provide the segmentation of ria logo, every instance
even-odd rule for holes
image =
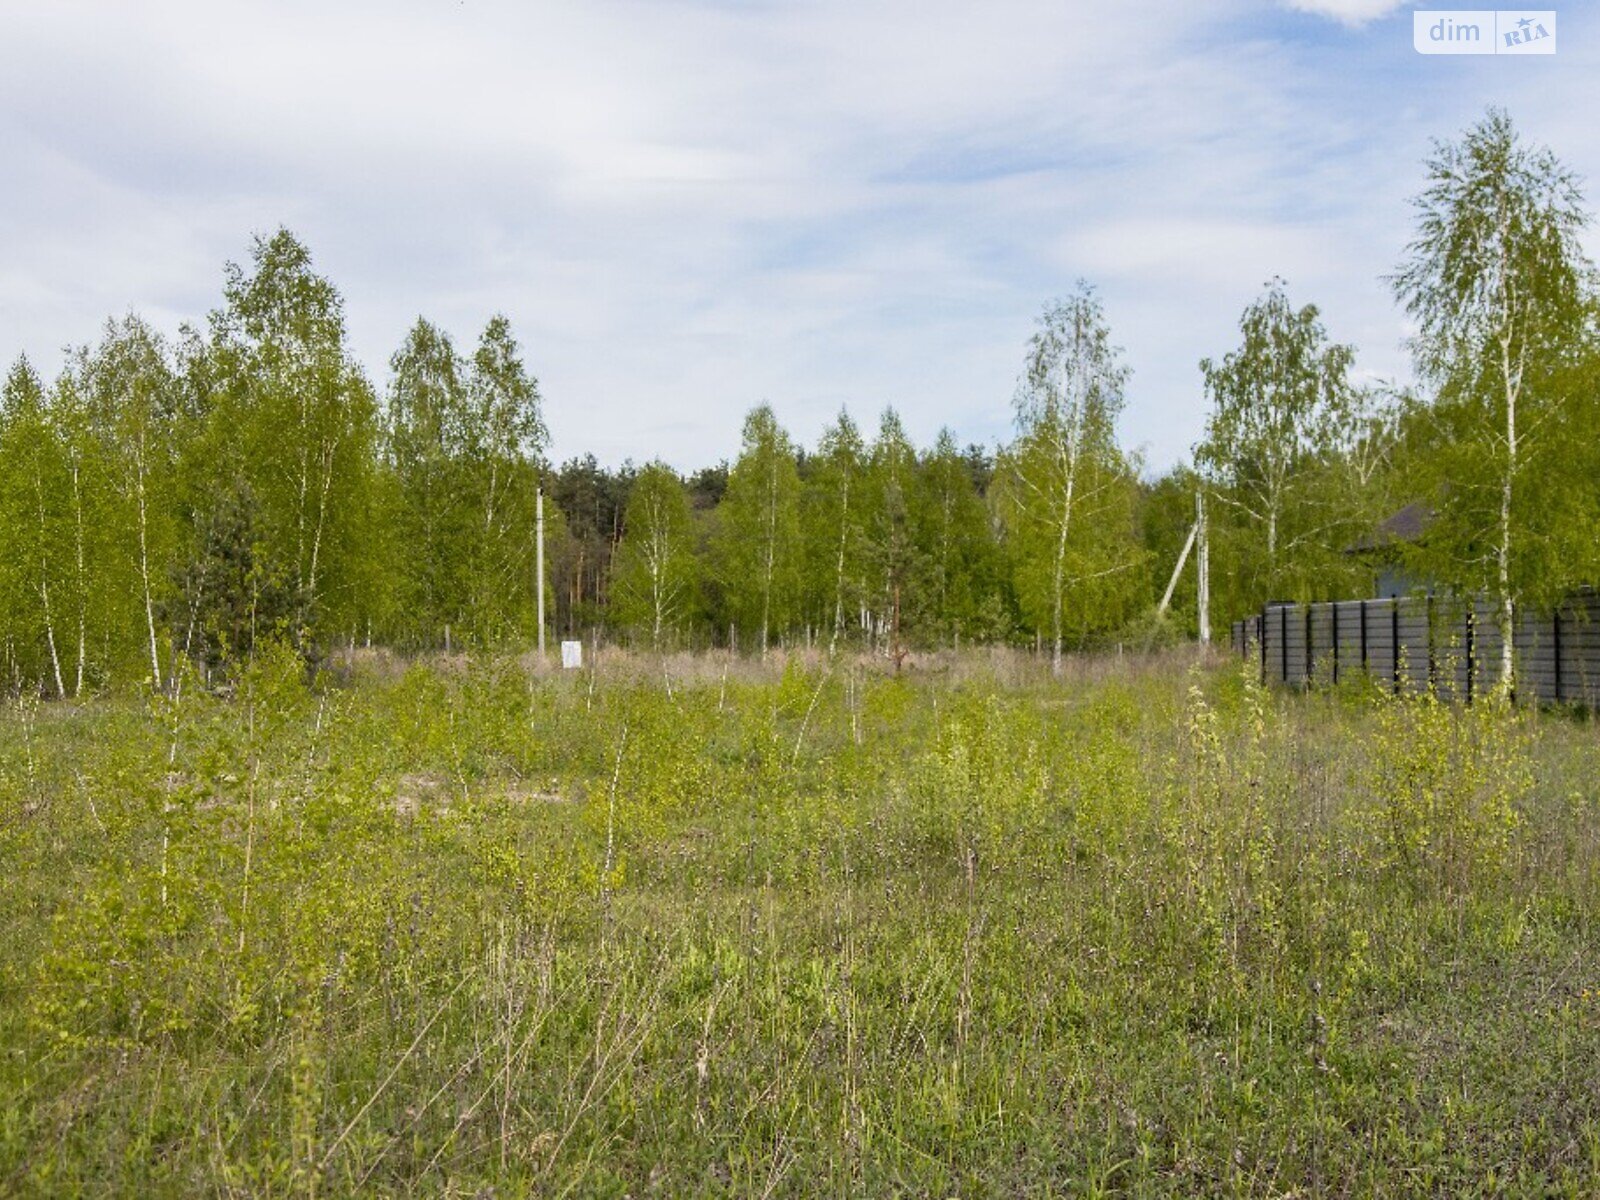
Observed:
[[[1511,48],[1526,47],[1535,42],[1547,39],[1551,40],[1553,50],[1553,37],[1548,31],[1545,25],[1528,16],[1522,16],[1516,23],[1514,28],[1502,34],[1504,45]],[[1551,22],[1553,26],[1553,13]]]
[[[1414,48],[1421,54],[1553,54],[1556,50],[1556,12],[1551,10],[1433,10],[1414,12]]]

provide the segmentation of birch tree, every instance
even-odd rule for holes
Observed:
[[[1361,512],[1327,484],[1344,447],[1342,437],[1357,430],[1357,394],[1346,378],[1355,354],[1349,346],[1330,342],[1314,304],[1296,308],[1289,300],[1284,280],[1274,278],[1240,318],[1241,344],[1219,362],[1208,358],[1200,363],[1210,407],[1203,439],[1194,452],[1207,492],[1220,502],[1213,514],[1218,546],[1227,545],[1233,561],[1257,565],[1247,589],[1260,601],[1290,592],[1307,599],[1314,578],[1359,530]]]
[[[864,560],[869,572],[867,596],[870,614],[878,637],[893,654],[899,652],[899,638],[918,624],[927,600],[922,584],[925,564],[917,524],[920,515],[917,454],[895,409],[885,409],[867,462]]]
[[[64,501],[67,469],[62,447],[49,419],[42,384],[26,359],[19,359],[8,375],[0,395],[0,628],[14,680],[42,684],[55,696],[67,695],[58,630],[70,542]]]
[[[109,556],[106,540],[109,492],[103,452],[95,443],[92,414],[77,375],[69,369],[58,378],[49,398],[52,422],[64,456],[64,502],[68,505],[71,573],[66,593],[73,629],[72,695],[80,695],[90,677],[90,633],[92,617],[107,638],[116,622],[107,618],[106,611],[112,599],[103,584],[108,577],[105,561]],[[109,674],[110,662],[102,665]]]
[[[460,629],[467,608],[469,587],[465,559],[468,539],[477,532],[459,465],[464,456],[469,419],[462,364],[448,335],[420,317],[390,361],[391,375],[387,401],[386,454],[396,476],[400,506],[402,589],[412,634],[428,638],[429,633],[451,623]]]
[[[864,589],[861,564],[863,540],[865,445],[858,427],[846,411],[841,411],[836,421],[823,432],[805,488],[803,515],[807,549],[808,621],[814,614],[829,631],[830,648],[835,648],[846,627],[847,615],[858,610]]]
[[[164,686],[159,617],[168,600],[177,550],[176,472],[179,449],[178,422],[181,401],[171,358],[162,337],[135,316],[108,323],[100,344],[77,354],[75,368],[99,451],[97,458],[113,496],[106,506],[106,517],[116,531],[115,561],[104,564],[93,585],[98,589],[117,588],[120,580],[131,574],[150,681],[157,690]]]
[[[526,371],[506,317],[496,316],[489,321],[470,360],[461,358],[448,334],[420,317],[392,359],[386,418],[386,463],[394,473],[400,507],[395,519],[404,531],[397,551],[404,566],[407,624],[424,637],[446,625],[471,632],[482,642],[494,641],[520,624],[531,626],[534,502],[546,434],[536,381]]]
[[[698,566],[694,554],[694,530],[687,493],[677,474],[665,464],[657,461],[642,469],[633,483],[625,515],[623,536],[613,562],[616,615],[619,624],[648,632],[650,648],[659,652],[694,614]]]
[[[1072,296],[1047,307],[1030,342],[1026,368],[1015,402],[1017,438],[1004,457],[1001,498],[1024,616],[1049,639],[1053,668],[1059,672],[1069,628],[1081,636],[1124,619],[1129,599],[1123,576],[1141,560],[1133,523],[1136,476],[1133,464],[1116,443],[1115,425],[1122,408],[1128,372],[1111,340],[1101,305],[1092,288],[1082,282]]]
[[[212,315],[209,376],[214,391],[205,399],[208,423],[206,456],[222,479],[243,479],[258,505],[265,571],[280,573],[297,598],[294,628],[286,632],[309,654],[317,631],[346,625],[361,603],[352,583],[363,576],[357,564],[370,551],[360,519],[371,477],[377,426],[376,402],[371,389],[346,348],[343,300],[331,283],[313,270],[309,250],[285,229],[253,244],[249,271],[234,263],[225,268],[224,306]]]
[[[800,482],[793,445],[769,405],[760,405],[745,418],[741,454],[730,471],[728,487],[720,509],[717,548],[724,593],[734,619],[757,631],[757,642],[764,654],[774,632],[786,629],[795,612],[799,580],[799,504]]]
[[[994,525],[975,485],[971,464],[948,429],[941,430],[933,447],[921,457],[921,514],[919,522],[927,564],[931,631],[946,639],[959,635],[977,636],[992,631],[996,598],[985,609],[984,598],[999,589]]]
[[[1428,536],[1433,564],[1463,586],[1488,593],[1495,606],[1501,645],[1501,679],[1512,682],[1514,613],[1524,598],[1550,599],[1571,582],[1570,565],[1548,551],[1561,536],[1550,520],[1561,506],[1540,503],[1539,491],[1561,477],[1555,457],[1575,438],[1593,438],[1593,432],[1563,427],[1572,392],[1563,384],[1593,340],[1594,276],[1579,239],[1589,219],[1577,179],[1548,149],[1523,142],[1507,113],[1493,108],[1457,142],[1436,144],[1428,169],[1429,185],[1416,199],[1416,235],[1391,283],[1418,328],[1412,343],[1418,374],[1436,390],[1432,500],[1440,517]]]
[[[533,590],[534,499],[549,439],[537,379],[528,372],[507,317],[497,314],[489,320],[472,355],[466,388],[468,420],[464,448],[468,459],[476,536],[467,544],[475,550],[470,560],[472,609],[479,632],[491,637],[517,626],[531,629],[536,620]]]

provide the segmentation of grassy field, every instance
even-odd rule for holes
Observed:
[[[1582,718],[1388,699],[1354,684],[1313,696],[1264,694],[1235,661],[1079,660],[1060,681],[1009,655],[930,659],[898,679],[869,663],[624,659],[580,674],[532,673],[513,660],[405,665],[364,658],[310,691],[291,662],[260,661],[230,696],[112,697],[79,706],[8,700],[0,726],[0,1194],[616,1196],[1597,1195],[1600,1183],[1600,736]]]

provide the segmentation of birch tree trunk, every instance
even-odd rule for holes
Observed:
[[[1068,495],[1060,515],[1053,578],[1053,635],[1052,672],[1059,675],[1062,664],[1063,640],[1063,598],[1065,561],[1071,522],[1071,499],[1069,482]]]
[[[1500,342],[1505,389],[1506,413],[1505,443],[1506,463],[1501,485],[1500,508],[1496,567],[1499,592],[1499,623],[1501,639],[1501,683],[1508,691],[1514,684],[1514,632],[1515,606],[1511,582],[1512,514],[1514,479],[1518,463],[1517,403],[1520,391],[1520,371],[1513,373],[1511,362],[1509,333],[1503,333]]]
[[[47,643],[58,697],[65,697],[66,693],[56,641],[53,616],[48,584],[43,578],[46,568],[45,562],[41,559],[41,575],[40,590],[44,613]]]
[[[36,448],[35,452],[33,476],[37,515],[39,580],[38,585],[43,610],[46,638],[57,696],[62,698],[66,695],[55,633],[54,617],[49,588],[49,564],[47,552],[51,530],[45,502],[45,485],[42,466],[39,456],[43,452]]]
[[[1074,381],[1068,381],[1063,389],[1070,397],[1066,410],[1066,428],[1061,430],[1063,467],[1063,499],[1060,513],[1054,579],[1052,672],[1058,676],[1062,670],[1063,638],[1064,578],[1066,555],[1074,512],[1083,407],[1075,388]]]
[[[74,697],[81,695],[84,681],[87,650],[87,608],[88,594],[80,462],[75,452],[71,458],[72,499],[75,529],[75,553],[78,639],[74,691]]]
[[[843,601],[848,529],[848,519],[850,492],[850,480],[848,474],[844,478],[841,495],[840,523],[836,567],[834,627],[829,650],[830,658],[834,653],[843,628]]]
[[[778,486],[776,460],[769,465],[768,477],[769,482],[766,512],[766,528],[762,600],[761,639],[761,655],[765,657],[768,645],[772,591],[775,574]]]
[[[140,572],[152,673],[153,687],[160,692],[163,683],[159,659],[158,641],[154,621],[153,595],[150,575],[148,541],[148,516],[146,490],[146,458],[144,436],[142,431],[135,443],[135,472],[139,538]]]

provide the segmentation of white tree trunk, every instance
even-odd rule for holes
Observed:
[[[1074,510],[1079,450],[1082,432],[1079,427],[1083,415],[1081,406],[1075,398],[1066,415],[1065,443],[1060,450],[1064,467],[1064,493],[1059,519],[1059,526],[1054,571],[1052,673],[1059,674],[1062,668],[1063,650],[1063,598],[1065,559]]]
[[[75,454],[72,460],[72,481],[75,524],[75,543],[78,641],[75,677],[74,696],[82,695],[87,648],[86,619],[88,589],[85,562],[85,540],[79,464]]]
[[[760,641],[761,655],[765,656],[768,644],[771,606],[771,596],[775,573],[775,553],[777,513],[777,464],[775,459],[769,469],[769,488],[767,510],[767,532],[766,536]]]
[[[846,475],[841,495],[841,505],[839,539],[836,569],[835,606],[833,634],[830,643],[830,657],[834,652],[843,627],[843,597],[847,544],[850,485],[849,475]]]
[[[1520,389],[1520,374],[1512,372],[1509,335],[1503,333],[1500,339],[1506,398],[1506,465],[1502,481],[1497,553],[1497,578],[1499,590],[1499,622],[1501,638],[1501,682],[1508,692],[1513,687],[1515,607],[1511,581],[1512,513],[1514,478],[1518,463],[1517,403]]]
[[[1197,618],[1199,643],[1203,646],[1210,645],[1209,598],[1209,555],[1207,518],[1203,490],[1196,491],[1197,583]]]
[[[44,578],[45,563],[41,559],[41,575],[40,590],[44,611],[47,640],[57,695],[62,698],[66,695],[56,641],[53,616],[48,585]]]
[[[143,438],[141,433],[136,454],[136,490],[138,503],[140,571],[151,664],[153,685],[158,692],[162,687],[162,677],[159,661],[158,643],[153,613],[153,596],[150,577],[147,527],[148,521],[145,484],[146,468]]]

